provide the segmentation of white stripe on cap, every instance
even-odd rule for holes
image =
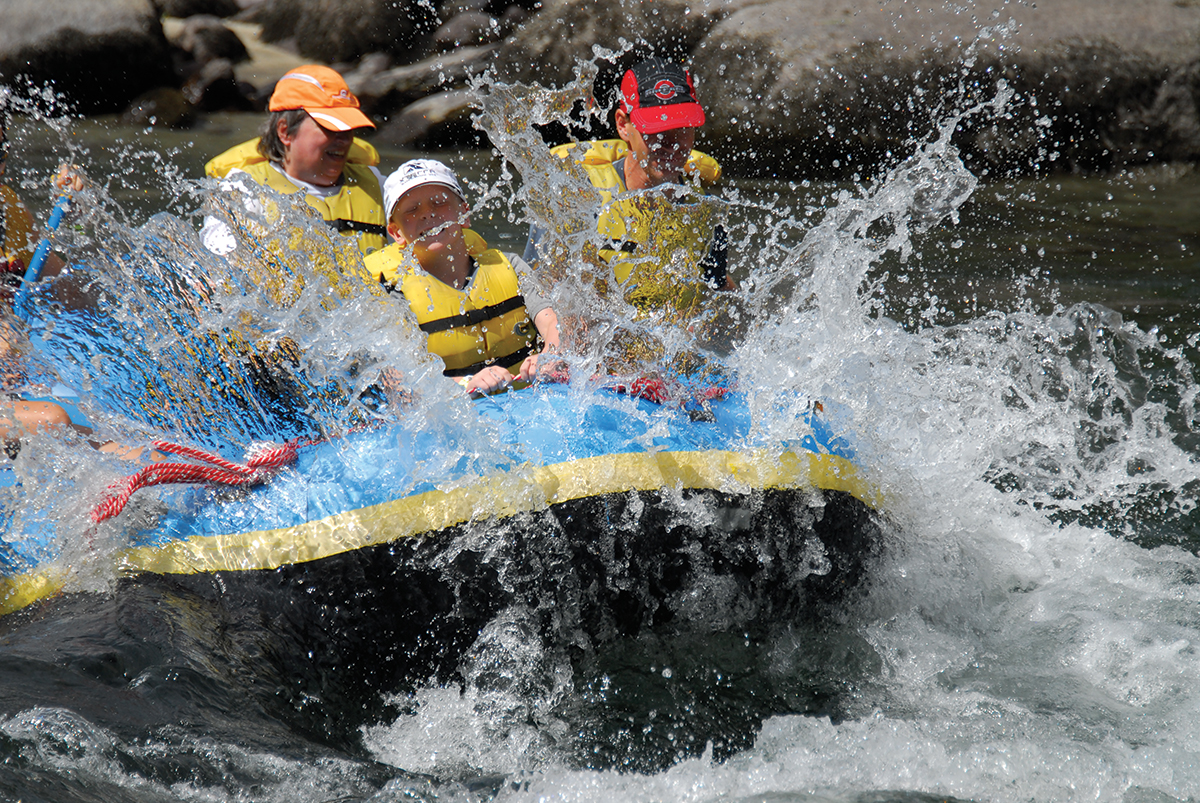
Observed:
[[[318,111],[306,109],[307,113],[316,120],[321,123],[323,127],[337,131],[347,131],[352,130],[352,127],[336,117]]]
[[[324,88],[319,80],[314,77],[304,73],[290,73],[286,74],[278,80],[286,80],[290,79],[297,80],[302,80],[311,83],[324,91]]]

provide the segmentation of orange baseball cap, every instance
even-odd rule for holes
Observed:
[[[299,109],[303,109],[322,127],[335,131],[345,131],[365,127],[375,127],[368,117],[360,111],[358,99],[349,89],[341,75],[334,70],[320,65],[304,65],[290,71],[279,79],[271,96],[268,107],[271,112]]]

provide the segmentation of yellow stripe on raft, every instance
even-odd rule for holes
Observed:
[[[499,476],[449,491],[435,490],[285,528],[244,533],[196,537],[163,545],[132,549],[120,556],[119,567],[125,573],[193,574],[205,572],[273,569],[284,565],[314,561],[353,550],[438,531],[473,520],[504,518],[568,501],[614,493],[655,490],[663,488],[709,489],[735,493],[761,489],[809,487],[847,492],[874,508],[882,501],[878,493],[868,487],[853,464],[841,457],[788,452],[774,460],[766,451],[748,453],[714,450],[695,452],[634,453],[597,456],[529,470],[524,482],[498,492]],[[504,498],[497,507],[496,496]]]
[[[438,531],[473,520],[504,518],[570,501],[607,494],[675,488],[743,493],[754,490],[810,488],[846,492],[875,509],[884,501],[879,491],[869,487],[854,464],[841,457],[803,452],[787,452],[707,450],[603,455],[536,468],[526,467],[448,491],[434,490],[284,528],[242,533],[192,537],[185,540],[126,550],[116,558],[121,573],[191,574],[220,571],[270,570],[289,564],[309,562],[366,547]],[[66,576],[55,568],[0,580],[0,615],[10,613],[61,590]]]
[[[58,593],[65,586],[66,576],[62,572],[50,569],[0,579],[0,616],[19,610],[40,600]]]

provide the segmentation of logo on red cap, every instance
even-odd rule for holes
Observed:
[[[679,87],[669,80],[664,79],[657,82],[653,88],[653,94],[660,99],[664,101],[672,99],[683,90]]]

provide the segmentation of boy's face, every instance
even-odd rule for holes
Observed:
[[[418,261],[424,263],[427,257],[439,255],[448,249],[452,241],[462,239],[462,228],[469,223],[466,204],[450,188],[435,184],[424,184],[409,190],[394,205],[388,228],[393,237],[401,243],[413,245]],[[435,233],[429,233],[435,229],[440,229]]]

